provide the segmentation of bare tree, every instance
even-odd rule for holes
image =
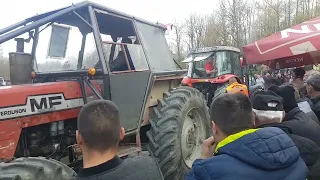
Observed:
[[[299,23],[320,15],[320,0],[262,0],[258,1],[254,0],[219,0],[219,5],[215,8],[211,14],[204,15],[194,14],[190,14],[183,23],[181,22],[174,21],[177,25],[175,31],[175,45],[173,46],[174,50],[180,58],[181,51],[184,47],[188,50],[199,47],[221,45],[234,46],[240,48],[245,45],[261,38],[265,37]]]
[[[180,61],[184,58],[185,55],[184,50],[183,40],[184,36],[185,24],[182,22],[178,22],[175,18],[173,22],[174,37],[175,45],[174,44],[175,50],[176,58],[179,62]]]
[[[201,15],[195,14],[190,14],[188,18],[186,19],[185,24],[186,32],[187,36],[187,40],[188,50],[200,47],[203,47],[202,40],[203,40],[203,36],[205,32],[206,24],[206,17]]]

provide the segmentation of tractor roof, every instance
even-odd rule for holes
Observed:
[[[228,46],[215,46],[211,47],[205,47],[192,49],[189,54],[189,55],[192,54],[205,53],[219,51],[232,51],[239,52],[240,54],[240,49],[234,47]]]
[[[198,48],[191,50],[186,59],[181,62],[186,63],[188,63],[194,61],[201,61],[208,58],[209,57],[215,53],[215,52],[220,51],[232,51],[240,53],[240,49],[234,47],[228,46],[215,46],[211,47],[208,47]],[[192,55],[194,56],[196,57],[192,57]]]
[[[84,1],[79,3],[69,6],[51,11],[33,16],[26,19],[17,23],[2,29],[0,29],[0,44],[15,37],[20,35],[33,29],[39,26],[44,25],[50,22],[58,19],[58,21],[72,23],[67,19],[59,20],[60,15],[61,16],[72,12],[75,11],[80,14],[90,6],[95,9],[108,13],[108,12],[121,17],[142,22],[146,24],[158,27],[162,29],[167,30],[166,29],[165,25],[158,23],[153,23],[133,16],[104,6],[99,4],[88,1]],[[19,28],[21,29],[16,29]]]

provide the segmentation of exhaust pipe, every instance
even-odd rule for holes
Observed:
[[[16,52],[13,52],[9,53],[10,76],[11,84],[14,85],[26,84],[30,84],[32,83],[32,79],[31,74],[33,70],[32,57],[32,55],[28,53],[24,53],[24,44],[25,40],[22,38],[15,38],[15,41],[17,41],[16,50]]]

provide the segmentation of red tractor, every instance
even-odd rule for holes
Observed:
[[[235,77],[240,84],[243,76],[242,66],[242,62],[240,58],[240,50],[237,48],[225,46],[215,46],[213,47],[198,48],[191,51],[187,57],[183,62],[187,63],[188,69],[187,76],[182,79],[182,84],[195,88],[202,92],[205,96],[209,106],[213,98],[222,93],[224,93],[227,86],[230,78]],[[215,72],[208,73],[205,66],[208,62],[215,70]]]
[[[74,5],[28,18],[16,24],[0,30],[0,42],[4,47],[6,42],[16,40],[17,48],[9,53],[11,86],[0,86],[0,159],[8,163],[0,163],[0,180],[7,178],[16,179],[68,179],[82,164],[81,152],[76,143],[75,133],[77,129],[77,115],[84,104],[95,99],[108,99],[116,103],[121,113],[121,124],[125,130],[125,138],[120,144],[118,155],[123,157],[143,151],[148,151],[158,162],[166,180],[177,180],[183,178],[186,171],[191,167],[194,160],[200,157],[201,151],[201,142],[210,136],[211,126],[206,102],[202,93],[195,88],[180,85],[187,71],[177,68],[165,38],[166,28],[162,25],[149,22],[91,2],[86,1]],[[227,70],[220,69],[218,73],[227,75]],[[68,168],[60,162],[68,165],[73,169]],[[55,160],[48,161],[47,157]],[[37,158],[38,155],[46,158]]]

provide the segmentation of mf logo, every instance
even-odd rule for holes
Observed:
[[[50,110],[54,110],[56,105],[57,106],[62,105],[62,104],[64,100],[63,96],[60,94],[56,94],[52,95],[48,95],[33,97],[29,98],[30,108],[31,108],[31,112],[42,111]]]

